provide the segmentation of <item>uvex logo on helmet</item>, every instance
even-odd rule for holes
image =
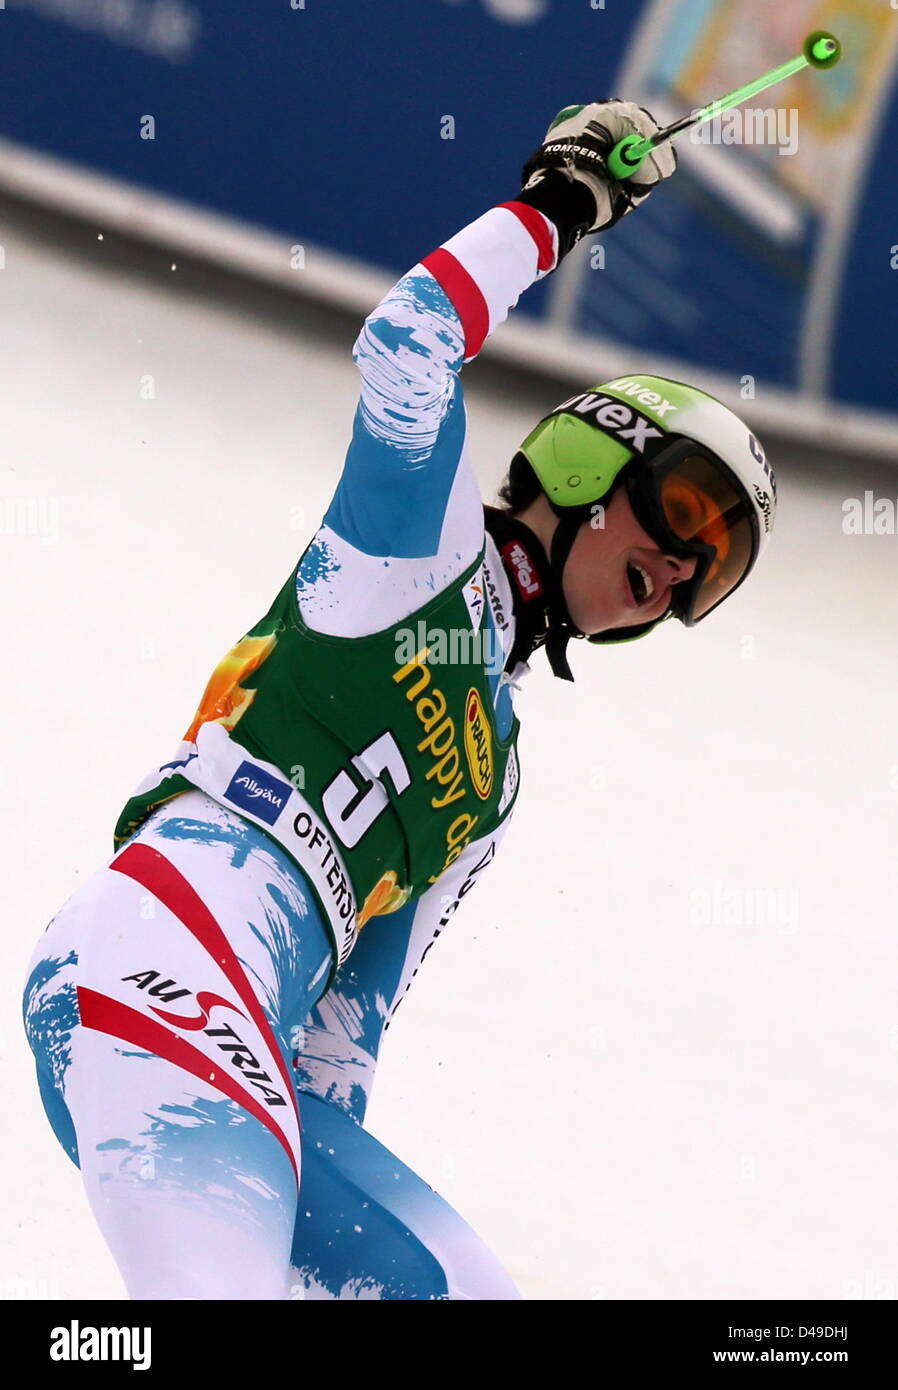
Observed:
[[[663,419],[670,412],[679,409],[677,405],[638,379],[625,377],[606,383],[604,389],[633,398],[640,404],[651,408],[656,415]]]
[[[588,392],[573,397],[552,414],[571,413],[579,416],[613,436],[635,452],[642,454],[649,442],[665,438],[665,432],[655,426],[651,420],[633,407],[609,396]],[[662,401],[662,405],[672,407],[670,402]]]

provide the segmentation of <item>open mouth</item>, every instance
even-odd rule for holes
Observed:
[[[654,581],[646,569],[634,561],[627,564],[627,575],[629,584],[635,603],[639,606],[651,599],[655,591]]]

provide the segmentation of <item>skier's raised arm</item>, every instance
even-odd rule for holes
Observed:
[[[459,374],[463,365],[476,357],[488,336],[503,322],[528,286],[550,273],[586,233],[611,227],[676,167],[671,146],[657,149],[635,179],[621,185],[607,180],[603,159],[617,139],[634,130],[648,135],[658,128],[650,116],[633,103],[613,101],[565,108],[550,126],[546,139],[525,164],[519,195],[490,209],[429,254],[398,281],[366,319],[352,351],[362,379],[352,438],[340,483],[325,520],[336,533],[368,555],[435,556],[465,440],[465,415]]]

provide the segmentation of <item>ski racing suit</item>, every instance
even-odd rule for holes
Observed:
[[[219,663],[175,755],[141,782],[118,818],[114,856],[70,897],[43,932],[30,963],[23,1012],[45,1110],[63,1148],[80,1168],[91,1206],[132,1298],[516,1299],[519,1295],[498,1262],[448,1204],[363,1128],[381,1037],[428,949],[494,858],[518,793],[517,720],[506,665],[515,635],[513,575],[489,534],[466,450],[466,417],[459,374],[528,286],[558,264],[558,229],[544,212],[518,200],[492,207],[405,274],[367,317],[353,349],[362,385],[343,473],[322,524],[265,616]]]

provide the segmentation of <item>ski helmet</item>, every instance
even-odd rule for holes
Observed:
[[[572,397],[541,420],[520,446],[519,455],[528,461],[559,520],[552,544],[550,561],[559,586],[566,557],[583,522],[595,518],[618,486],[625,486],[637,521],[667,553],[698,560],[692,579],[676,584],[668,611],[652,622],[588,636],[591,642],[627,641],[645,634],[662,621],[675,616],[689,627],[703,619],[744,581],[769,541],[776,509],[776,480],[759,442],[739,417],[709,393],[667,378],[636,374],[619,377]],[[572,635],[582,635],[568,623]]]

